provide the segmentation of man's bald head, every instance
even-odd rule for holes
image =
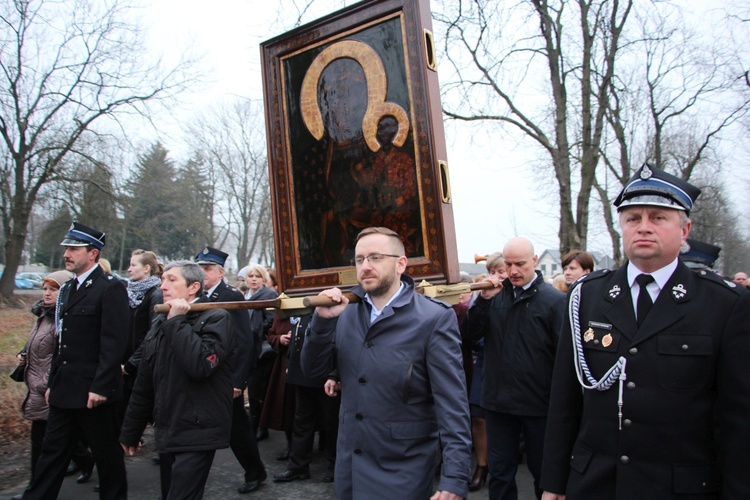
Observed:
[[[508,241],[505,246],[503,252],[503,256],[505,261],[508,277],[513,285],[517,287],[525,285],[536,278],[535,266],[536,266],[538,259],[534,252],[534,247],[530,240],[524,237],[517,237]]]
[[[509,251],[515,255],[519,255],[527,257],[532,257],[534,254],[534,248],[532,242],[528,238],[522,237],[516,237],[509,240],[504,247],[503,256]]]

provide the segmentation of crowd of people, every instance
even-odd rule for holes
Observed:
[[[201,499],[217,448],[230,448],[245,472],[237,491],[243,495],[258,490],[269,476],[256,446],[271,429],[285,432],[288,447],[279,457],[288,466],[272,478],[280,483],[309,478],[315,434],[326,451],[327,475],[339,498],[424,498],[454,500],[487,486],[489,499],[517,499],[516,471],[524,458],[532,475],[536,498],[745,498],[750,440],[750,375],[743,366],[750,353],[750,295],[744,272],[725,279],[711,269],[721,249],[689,238],[691,208],[701,192],[691,184],[646,164],[635,173],[616,200],[627,263],[617,269],[598,269],[590,253],[574,249],[563,257],[561,279],[548,283],[536,268],[538,259],[530,239],[515,236],[486,260],[487,274],[473,278],[490,284],[478,292],[464,294],[454,307],[420,294],[406,272],[408,261],[402,237],[386,227],[366,228],[357,236],[354,262],[358,284],[348,295],[336,287],[322,291],[313,315],[283,318],[267,308],[212,308],[211,302],[263,301],[262,307],[277,299],[276,284],[264,266],[250,265],[240,271],[236,289],[225,280],[226,252],[206,246],[193,261],[174,261],[163,267],[154,253],[138,249],[132,253],[127,284],[101,269],[104,233],[75,222],[63,241],[66,270],[50,274],[44,281],[43,298],[32,310],[38,319],[19,358],[29,390],[22,410],[32,424],[32,479],[22,498],[55,498],[66,473],[78,469],[86,482],[97,465],[100,498],[127,498],[127,482],[123,456],[140,451],[145,426],[154,425],[163,499]]]

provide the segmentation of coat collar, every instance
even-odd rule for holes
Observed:
[[[74,297],[70,300],[70,294],[73,285],[76,279],[72,279],[66,283],[66,288],[64,298],[64,310],[66,310],[80,301],[87,295],[89,290],[95,281],[104,273],[100,266],[96,266],[93,270],[80,285]]]
[[[628,283],[626,265],[620,268],[612,274],[602,291],[602,299],[610,305],[604,311],[604,315],[611,324],[616,325],[626,338],[630,339],[634,345],[640,343],[672,325],[683,317],[682,306],[691,300],[690,290],[694,287],[694,277],[691,272],[681,261],[677,268],[659,294],[651,314],[646,319],[639,329],[636,322],[630,290]]]

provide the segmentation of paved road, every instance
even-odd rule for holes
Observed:
[[[333,485],[321,482],[326,467],[325,458],[317,451],[311,469],[311,479],[286,483],[274,483],[271,479],[272,474],[281,471],[285,468],[285,463],[277,461],[275,457],[283,450],[285,442],[284,434],[280,432],[270,431],[270,437],[258,444],[269,474],[269,478],[258,491],[248,495],[241,495],[236,492],[243,476],[241,469],[230,450],[218,450],[213,467],[208,479],[205,500],[234,499],[261,499],[278,500],[289,499],[326,500],[335,498]],[[152,440],[147,437],[147,442],[142,452],[137,457],[127,457],[126,462],[129,484],[129,497],[133,499],[158,500],[160,495],[158,466],[152,464],[151,458],[154,454]],[[59,496],[59,500],[80,500],[97,499],[99,495],[93,492],[93,486],[96,482],[96,472],[89,483],[80,485],[75,482],[75,476],[66,478]],[[524,500],[534,499],[531,477],[526,466],[522,464],[517,477],[519,488],[519,499]],[[7,499],[21,492],[25,486],[25,482],[14,487],[0,492],[0,498]],[[468,498],[472,500],[487,498],[486,485],[482,490],[470,494]]]

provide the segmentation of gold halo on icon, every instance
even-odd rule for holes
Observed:
[[[398,121],[398,131],[392,143],[398,147],[402,147],[409,133],[409,119],[405,110],[396,103],[386,101],[387,79],[382,61],[376,52],[365,43],[352,40],[345,40],[333,44],[318,54],[309,67],[303,80],[300,99],[301,113],[306,127],[317,140],[322,139],[325,130],[321,113],[317,99],[317,87],[321,76],[326,67],[336,60],[346,58],[356,61],[364,71],[367,87],[367,106],[362,125],[363,136],[370,150],[376,153],[382,147],[377,138],[377,126],[382,117],[390,115]]]

